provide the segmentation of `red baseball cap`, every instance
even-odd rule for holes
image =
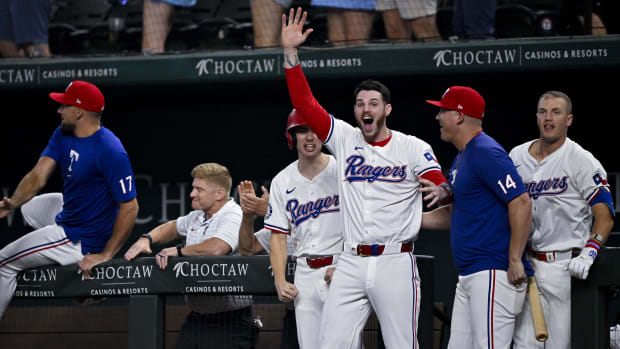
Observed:
[[[82,81],[72,81],[67,87],[64,93],[56,93],[54,92],[50,93],[50,97],[57,102],[67,105],[72,105],[93,112],[103,112],[105,103],[104,97],[100,90],[94,85],[88,82]]]
[[[442,97],[441,101],[435,101],[427,100],[427,102],[442,108],[461,112],[466,115],[478,119],[482,119],[484,115],[485,102],[482,96],[476,91],[470,87],[456,86],[452,86],[445,91]]]

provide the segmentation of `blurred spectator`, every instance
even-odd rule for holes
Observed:
[[[172,24],[172,17],[174,10],[174,6],[190,7],[196,5],[196,0],[144,0],[143,13],[143,25],[142,52],[145,54],[154,54],[164,52],[166,39],[170,31]]]
[[[497,0],[455,0],[452,25],[454,34],[462,39],[495,39],[495,16],[497,5]]]
[[[335,46],[368,43],[374,19],[376,2],[372,0],[311,0],[310,5],[316,7],[327,7],[328,40]]]
[[[387,36],[392,42],[408,42],[413,34],[418,41],[440,41],[440,35],[438,31],[436,22],[437,0],[377,0],[376,6],[376,10],[382,12],[383,19]]]
[[[584,0],[562,0],[562,16],[571,34],[581,34],[579,29],[570,28],[576,24],[572,22],[572,19],[577,18],[578,19],[583,30],[583,34],[588,33],[590,28],[585,28],[584,17]],[[607,30],[604,23],[599,15],[601,10],[601,2],[596,0],[591,0],[592,4],[590,8],[592,12],[591,15],[592,35],[602,36],[607,35]]]
[[[54,0],[0,0],[0,57],[13,57],[26,56],[30,57],[47,56],[52,56],[48,44],[48,30],[52,4]]]
[[[281,18],[284,10],[289,8],[293,0],[250,0],[254,35],[254,45],[256,48],[273,47],[279,47],[280,43],[281,23]]]

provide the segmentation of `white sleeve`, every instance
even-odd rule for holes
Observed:
[[[577,172],[575,180],[578,189],[585,200],[589,202],[598,192],[602,188],[609,191],[609,185],[607,181],[607,175],[600,162],[589,152],[585,152],[575,159],[577,167]]]
[[[178,234],[182,236],[187,236],[187,233],[189,229],[190,221],[191,217],[190,217],[194,211],[192,211],[187,215],[179,217],[176,220],[176,226]]]
[[[349,133],[355,133],[355,127],[354,127],[347,123],[330,115],[331,123],[330,132],[324,144],[332,154],[336,157],[338,157],[338,150],[342,148],[346,139],[350,137]]]
[[[421,176],[427,172],[433,170],[437,170],[441,171],[441,167],[435,156],[431,146],[427,143],[418,139],[417,142],[413,144],[413,149],[410,153],[411,158],[410,162],[413,167],[412,169],[414,174]]]
[[[268,254],[270,254],[270,248],[271,230],[264,228],[255,233],[256,238],[259,243]]]
[[[285,234],[290,234],[290,223],[285,210],[285,202],[282,194],[285,189],[286,191],[286,183],[283,183],[284,180],[283,171],[274,178],[274,179],[271,185],[271,190],[269,198],[268,209],[264,221],[265,228]]]
[[[217,224],[214,228],[215,232],[214,237],[218,238],[226,242],[231,247],[232,253],[238,249],[239,241],[239,233],[242,217],[242,212],[239,206],[235,206],[234,209],[223,211],[222,215],[218,217]]]
[[[268,254],[270,254],[270,243],[272,231],[268,229],[264,228],[255,233],[256,239]],[[294,255],[294,247],[290,235],[287,235],[287,251],[288,255]]]

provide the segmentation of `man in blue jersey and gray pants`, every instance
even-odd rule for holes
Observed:
[[[426,101],[441,108],[436,117],[440,124],[441,140],[455,145],[459,152],[452,164],[449,177],[453,190],[453,203],[423,214],[422,227],[428,229],[450,229],[452,250],[455,264],[459,274],[452,314],[449,348],[487,348],[506,349],[510,348],[516,317],[521,311],[526,297],[526,275],[532,275],[532,269],[525,257],[524,251],[529,234],[532,217],[530,200],[518,172],[502,146],[482,131],[482,119],[484,115],[485,103],[481,95],[469,87],[453,86],[446,91],[440,101]],[[434,204],[438,192],[443,189],[424,179],[419,180],[425,187],[419,190],[426,193],[425,199]]]
[[[4,218],[12,211],[28,201],[44,187],[53,171],[58,167],[63,181],[63,210],[55,217],[55,223],[38,229],[5,246],[0,252],[0,319],[7,307],[15,290],[17,274],[22,270],[57,263],[63,265],[77,263],[85,278],[90,278],[90,270],[96,265],[110,260],[120,249],[132,230],[138,210],[134,175],[128,155],[120,141],[111,131],[101,125],[101,117],[104,107],[104,96],[95,85],[82,81],[72,81],[63,93],[49,93],[52,99],[62,104],[57,110],[61,117],[61,124],[54,132],[34,168],[23,178],[10,198],[4,197],[0,203],[0,218]]]

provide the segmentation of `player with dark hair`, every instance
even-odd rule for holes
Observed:
[[[440,125],[441,139],[454,145],[460,151],[450,167],[450,180],[454,194],[453,203],[424,214],[422,226],[427,229],[449,229],[454,263],[459,273],[454,302],[448,348],[493,348],[510,349],[516,317],[521,312],[525,299],[526,285],[523,281],[533,273],[524,253],[531,222],[531,203],[524,186],[513,164],[504,149],[482,130],[485,102],[478,92],[468,87],[452,86],[444,94],[440,101],[426,101],[440,108],[436,117]],[[429,181],[422,179],[422,192],[435,193],[442,190]]]
[[[344,250],[338,261],[321,319],[321,335],[320,348],[352,348],[373,308],[380,323],[384,341],[387,348],[418,348],[417,328],[420,305],[420,280],[413,251],[413,244],[419,232],[422,212],[422,195],[417,191],[420,187],[419,177],[426,178],[444,188],[431,204],[449,198],[450,187],[442,174],[431,147],[425,141],[387,128],[386,121],[392,110],[387,87],[377,81],[364,81],[356,89],[354,111],[357,128],[328,114],[313,96],[299,63],[297,47],[305,41],[312,29],[302,30],[307,14],[299,8],[296,12],[291,8],[288,18],[282,17],[282,42],[287,83],[292,104],[305,120],[309,127],[337,159],[337,173],[344,226]]]
[[[95,85],[82,81],[72,81],[64,93],[51,93],[50,97],[61,104],[57,111],[61,116],[61,124],[55,131],[34,168],[23,178],[10,198],[5,197],[0,203],[0,218],[6,217],[10,212],[27,202],[44,187],[55,168],[59,167],[63,181],[62,201],[64,201],[62,211],[55,217],[55,223],[43,227],[23,236],[0,250],[0,318],[8,305],[16,286],[16,276],[21,270],[57,263],[64,265],[77,263],[85,278],[89,278],[91,268],[100,263],[108,261],[118,252],[129,235],[134,224],[138,210],[134,177],[128,155],[120,141],[111,131],[101,125],[101,117],[104,107],[104,96]]]
[[[536,114],[540,137],[513,148],[510,154],[532,200],[533,212],[533,232],[530,239],[531,254],[536,273],[536,278],[548,331],[548,339],[544,344],[536,341],[533,329],[530,305],[526,303],[524,310],[518,320],[514,338],[516,348],[570,348],[571,332],[571,276],[580,279],[586,279],[590,268],[609,235],[614,223],[613,217],[615,213],[606,173],[600,162],[590,153],[568,137],[568,129],[573,123],[572,104],[570,98],[564,93],[557,91],[548,91],[539,98]]]

